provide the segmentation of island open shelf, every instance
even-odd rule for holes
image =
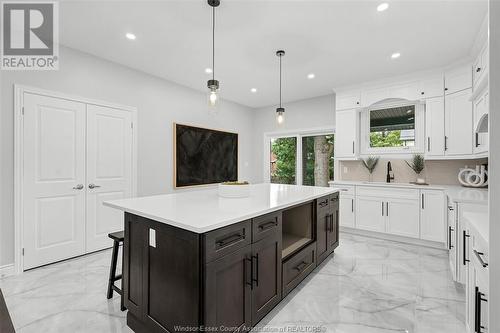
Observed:
[[[309,203],[294,207],[283,211],[282,220],[282,259],[284,259],[295,253],[306,245],[313,241],[313,220],[314,202]]]

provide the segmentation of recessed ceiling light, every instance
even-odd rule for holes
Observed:
[[[257,91],[257,89],[255,88],[251,88],[251,90],[249,90],[253,93],[256,93]]]
[[[399,53],[393,53],[391,56],[392,59],[396,59],[400,57],[402,55]]]
[[[315,74],[313,73],[311,73],[307,75],[307,78],[310,79],[314,79],[315,78]]]
[[[387,3],[381,3],[381,4],[377,6],[377,11],[381,12],[387,10],[389,6],[389,4]]]
[[[210,74],[213,72],[211,68],[206,68],[205,71],[205,73]]]
[[[126,39],[127,38],[130,40],[134,40],[136,39],[136,35],[132,33],[126,33],[125,37],[126,35]]]

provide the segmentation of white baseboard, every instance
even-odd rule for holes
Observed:
[[[370,231],[363,230],[341,226],[340,231],[347,233],[369,237],[388,240],[397,242],[429,247],[443,250],[447,250],[444,243],[437,242],[411,238],[407,237],[388,234]]]
[[[0,266],[0,278],[4,278],[10,276],[15,275],[15,273],[14,264],[8,264],[10,265],[6,265]]]

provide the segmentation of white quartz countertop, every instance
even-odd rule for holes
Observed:
[[[335,187],[341,187],[342,185],[357,186],[366,186],[390,188],[405,188],[435,190],[441,190],[445,191],[452,201],[459,203],[473,203],[488,205],[488,190],[480,188],[469,188],[460,186],[448,185],[418,185],[407,183],[391,183],[379,182],[357,181],[334,181],[329,184]]]
[[[489,241],[489,228],[488,207],[483,205],[466,204],[461,207],[463,217],[468,223],[471,228],[473,228],[482,236],[485,241]]]
[[[256,184],[251,186],[251,195],[246,198],[223,198],[218,196],[218,189],[214,188],[191,191],[186,191],[170,194],[108,201],[104,202],[104,205],[197,233],[202,233],[282,209],[338,192],[339,188],[331,187],[319,187],[275,184]]]

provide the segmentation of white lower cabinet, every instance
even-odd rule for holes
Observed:
[[[443,247],[447,244],[446,235],[446,204],[444,190],[422,190],[418,188],[405,188],[388,186],[350,185],[342,191],[340,197],[340,226],[345,227],[403,237],[411,239],[423,240],[441,243]],[[331,183],[333,187],[346,187],[344,184]]]
[[[356,199],[356,228],[364,230],[380,232],[385,232],[385,216],[384,214],[385,210],[384,203],[381,199],[376,197],[358,196]]]
[[[353,195],[345,195],[341,193],[340,196],[339,208],[340,220],[340,225],[344,227],[348,227],[353,228],[355,227],[355,214],[354,212],[355,200]]]
[[[445,243],[446,241],[446,227],[445,210],[446,204],[444,191],[439,190],[421,190],[420,228],[420,239]]]
[[[386,226],[386,233],[413,238],[419,238],[419,204],[418,200],[410,199],[399,199],[393,198],[388,200],[387,199],[385,213],[387,223]]]

